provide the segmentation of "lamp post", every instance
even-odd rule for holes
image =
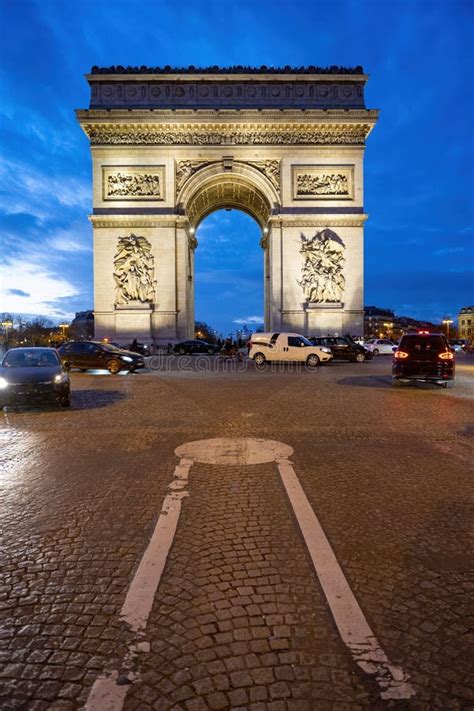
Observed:
[[[5,351],[9,350],[8,349],[8,329],[13,327],[13,322],[10,320],[6,320],[1,323],[1,324],[5,331]]]
[[[449,341],[449,327],[453,322],[453,320],[451,319],[445,319],[441,322],[444,324],[446,324],[446,334]]]
[[[393,323],[391,322],[384,322],[384,326],[387,331],[387,333],[390,337],[393,329]]]

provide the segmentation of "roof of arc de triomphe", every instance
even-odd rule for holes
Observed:
[[[378,111],[366,109],[363,89],[368,79],[361,66],[351,67],[251,67],[238,65],[230,67],[122,67],[93,67],[86,76],[91,92],[89,109],[76,111],[78,119],[93,145],[122,144],[194,145],[245,144],[332,144],[363,145],[378,116]]]

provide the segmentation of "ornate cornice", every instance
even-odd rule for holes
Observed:
[[[186,126],[159,124],[110,124],[81,122],[84,130],[88,136],[92,145],[177,145],[200,146],[220,145],[224,146],[243,145],[364,145],[373,123],[343,123],[277,125],[269,124],[228,124],[211,126],[204,124],[193,124]]]
[[[107,67],[92,66],[91,71],[92,76],[107,74],[113,75],[147,74],[167,74],[171,75],[182,74],[188,74],[192,75],[199,74],[211,75],[215,74],[220,75],[224,74],[237,75],[244,74],[257,75],[294,74],[298,75],[325,74],[337,75],[342,74],[363,74],[363,66],[347,67],[333,65],[328,67],[306,66],[294,67],[287,65],[283,67],[262,66],[258,67],[234,65],[227,67],[212,66],[204,67],[189,66],[185,67],[174,67],[167,65],[163,67],[129,66],[114,65]]]
[[[119,215],[89,215],[89,220],[95,228],[115,228],[119,229],[126,228],[149,227],[180,227],[189,228],[189,221],[187,217],[179,216],[172,216],[138,215],[123,216]]]
[[[358,215],[349,215],[345,216],[341,215],[336,216],[330,215],[323,215],[316,217],[312,216],[307,218],[299,216],[298,217],[288,216],[272,216],[268,222],[269,227],[273,228],[278,226],[293,227],[362,227],[368,218],[368,214],[362,214]]]
[[[264,118],[266,122],[283,123],[300,120],[304,124],[314,122],[353,123],[360,119],[376,121],[379,115],[379,111],[375,109],[355,108],[348,109],[334,108],[311,108],[307,109],[291,108],[278,109],[270,108],[257,109],[249,107],[244,109],[232,108],[227,109],[217,107],[213,109],[200,108],[196,109],[184,108],[169,109],[163,108],[144,109],[140,108],[130,109],[116,107],[109,109],[98,108],[82,109],[76,109],[76,116],[81,124],[90,123],[148,123],[162,121],[168,124],[179,124],[183,122],[203,122],[207,120],[213,125],[226,121],[242,121],[260,123]]]

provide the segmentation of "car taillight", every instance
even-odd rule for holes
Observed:
[[[394,355],[395,359],[405,359],[409,357],[409,355],[407,352],[401,351],[395,351]]]
[[[454,358],[454,354],[451,352],[443,352],[438,354],[438,357],[443,360],[453,360]]]

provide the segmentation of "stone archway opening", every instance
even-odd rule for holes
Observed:
[[[221,305],[222,317],[217,325],[219,331],[226,335],[238,330],[238,326],[250,325],[246,322],[260,316],[264,324],[267,311],[268,293],[266,286],[266,236],[269,230],[269,221],[278,199],[267,177],[253,166],[227,158],[202,167],[186,185],[180,196],[180,203],[189,223],[189,232],[196,246],[193,256],[192,275],[188,296],[194,315],[201,320],[201,298],[199,240],[200,227],[207,219],[224,212],[232,222],[240,224],[249,235],[233,235],[234,255],[224,242],[220,245],[228,258],[225,271],[232,283],[225,285],[225,274],[219,279],[219,268],[224,267],[214,255],[215,296]],[[234,216],[240,212],[251,218],[251,223]],[[252,272],[259,272],[258,287],[252,279]],[[224,216],[221,220],[221,229],[225,229]],[[247,250],[243,249],[242,242],[246,243]],[[256,297],[256,290],[260,291],[260,297]],[[237,324],[237,319],[246,323]],[[258,226],[256,232],[252,225]],[[260,269],[255,268],[258,261]]]
[[[196,322],[205,323],[215,330],[220,337],[245,337],[244,333],[264,325],[264,251],[261,246],[262,229],[253,217],[239,209],[226,207],[218,209],[208,215],[200,222],[196,232],[197,247],[194,252],[194,284],[195,316]]]

